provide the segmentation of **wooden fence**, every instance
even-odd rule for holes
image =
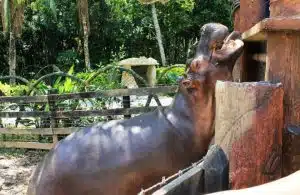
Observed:
[[[58,135],[67,135],[80,129],[82,127],[67,127],[59,128],[56,123],[59,118],[71,118],[78,117],[76,118],[92,116],[105,116],[122,115],[127,116],[133,114],[137,114],[149,112],[155,110],[158,106],[150,106],[151,99],[154,98],[158,105],[161,106],[157,94],[162,93],[166,94],[169,93],[175,93],[177,90],[177,86],[162,86],[158,87],[151,87],[131,89],[120,89],[78,93],[57,95],[59,94],[53,94],[38,96],[3,97],[0,97],[0,104],[9,104],[14,103],[18,105],[27,105],[32,104],[49,105],[49,111],[0,111],[0,118],[20,118],[24,117],[45,118],[50,118],[50,124],[48,128],[0,128],[0,135],[34,135],[53,136],[53,143],[26,142],[4,141],[0,141],[0,147],[26,148],[35,149],[51,149],[58,140]],[[67,100],[80,100],[92,98],[126,97],[129,97],[133,95],[138,96],[149,96],[146,105],[141,107],[133,107],[109,109],[105,109],[96,110],[92,108],[92,110],[76,110],[66,111],[57,109],[56,103]]]

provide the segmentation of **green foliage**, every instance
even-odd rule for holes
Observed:
[[[162,78],[156,83],[159,85],[176,85],[178,80],[181,76],[183,76],[185,69],[184,67],[180,67],[174,68],[168,71],[167,71],[165,75],[161,77],[161,75],[167,68],[168,67],[157,68],[157,78]]]
[[[122,87],[120,82],[121,78],[121,75],[119,70],[115,69],[111,69],[110,71],[104,72],[99,74],[96,78],[91,81],[89,86],[88,87],[89,90],[98,90],[113,89],[117,89]],[[76,74],[77,77],[83,80],[87,80],[96,72],[81,72]]]
[[[53,64],[58,64],[59,68],[64,71],[68,71],[69,67],[74,63],[76,72],[84,70],[83,40],[80,37],[80,27],[77,13],[76,0],[33,0],[26,6],[25,13],[25,19],[22,31],[22,38],[17,40],[17,58],[18,62],[17,75],[30,79],[33,76],[29,73],[35,72],[46,65]],[[92,68],[95,68],[95,64],[107,64],[111,62],[115,59],[118,60],[129,57],[147,56],[159,60],[160,56],[155,35],[150,6],[140,4],[139,0],[91,0],[89,3],[89,14],[90,28],[89,49]],[[166,3],[167,4],[156,3],[157,12],[162,34],[167,59],[170,64],[181,63],[185,63],[187,56],[186,54],[189,46],[189,42],[199,36],[200,27],[207,22],[219,22],[231,27],[232,24],[230,14],[230,2],[226,0],[216,0],[212,1],[206,0],[201,1],[189,0],[174,0]],[[3,43],[0,36],[0,42],[4,47],[0,49],[1,60],[0,61],[0,66],[6,68],[0,74],[8,76],[7,60],[6,56],[8,40]]]
[[[75,50],[67,50],[65,51],[59,52],[57,56],[57,60],[56,60],[59,67],[63,70],[67,71],[66,69],[72,65],[73,64],[79,65],[80,61],[81,60],[79,55],[78,54]]]
[[[20,96],[24,95],[28,88],[28,86],[24,85],[16,85],[12,86],[8,84],[0,82],[0,91],[2,91],[5,95],[6,96]]]
[[[78,87],[77,83],[70,78],[69,77],[65,78],[62,82],[62,78],[61,76],[57,78],[53,86],[53,88],[57,89],[59,94],[75,92],[78,92]],[[72,65],[67,73],[70,75],[73,75],[74,71],[74,65]]]

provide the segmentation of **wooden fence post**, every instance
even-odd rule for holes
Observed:
[[[123,96],[122,99],[123,108],[130,108],[130,96]],[[124,115],[124,118],[127,119],[131,118],[131,115]]]
[[[262,184],[280,178],[282,174],[281,172],[282,166],[281,160],[282,158],[282,141],[283,119],[283,89],[282,84],[273,84],[266,82],[252,82],[244,83],[226,82],[218,81],[216,85],[216,99],[215,144],[220,145],[228,157],[230,166],[229,172],[232,189],[239,189]]]
[[[55,134],[54,133],[53,128],[56,128],[57,126],[57,122],[55,118],[56,105],[55,101],[48,97],[49,109],[51,113],[50,122],[50,128],[52,129],[53,135],[52,134],[53,142],[54,146],[58,141],[58,136]],[[56,89],[50,89],[48,92],[49,95],[54,94],[58,94],[58,90]]]

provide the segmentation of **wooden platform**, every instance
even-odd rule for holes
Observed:
[[[300,31],[300,16],[296,16],[292,17],[279,17],[269,18],[265,19],[258,23],[248,30],[243,33],[242,37],[244,41],[263,41],[267,39],[267,33],[269,32],[288,31],[286,32],[296,31]]]

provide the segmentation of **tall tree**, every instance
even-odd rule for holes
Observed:
[[[165,3],[169,1],[167,0],[139,0],[140,3],[145,4],[151,4],[151,8],[153,20],[154,25],[156,33],[156,37],[158,44],[160,52],[160,54],[163,67],[164,66],[167,64],[165,53],[163,45],[162,37],[160,28],[158,20],[157,13],[155,5],[156,2],[160,2],[164,4]]]
[[[80,24],[82,28],[84,45],[83,43],[84,50],[85,66],[87,70],[89,70],[91,69],[90,65],[89,48],[89,38],[90,30],[89,17],[88,0],[77,0],[78,14]]]
[[[16,58],[16,39],[20,37],[21,35],[22,30],[22,26],[24,19],[24,12],[26,0],[2,0],[1,2],[2,18],[2,22],[3,30],[7,36],[8,34],[9,36],[9,48],[8,53],[9,75],[12,76],[16,76],[16,69],[17,65]],[[15,84],[15,79],[11,77],[10,82],[11,84]]]

